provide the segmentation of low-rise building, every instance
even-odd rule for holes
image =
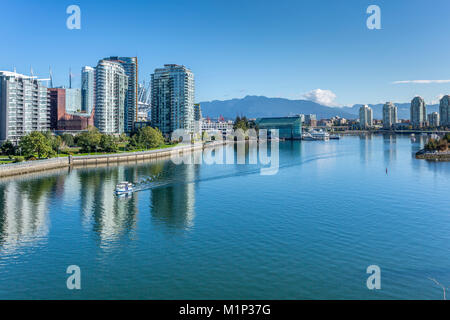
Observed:
[[[305,125],[312,127],[318,126],[317,125],[317,118],[315,114],[307,114],[309,115],[305,115],[304,121]]]
[[[268,130],[268,135],[270,135],[270,130],[274,129],[278,130],[280,139],[290,139],[294,140],[301,139],[302,133],[302,124],[301,117],[297,116],[298,117],[285,117],[263,118],[258,118],[255,122],[259,129],[264,129]]]
[[[224,136],[231,133],[233,130],[233,121],[226,121],[222,119],[222,120],[213,121],[208,118],[209,119],[204,119],[200,122],[199,123],[201,127],[202,132],[208,132],[221,131]]]
[[[77,112],[67,110],[67,93],[66,89],[62,88],[49,88],[48,91],[49,103],[51,114],[51,129],[55,131],[67,131],[76,132],[86,130],[90,126],[94,126],[94,110],[92,110],[90,114],[82,111]],[[80,109],[75,107],[75,109]]]

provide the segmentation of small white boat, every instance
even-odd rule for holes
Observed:
[[[338,140],[340,139],[340,136],[336,134],[333,134],[329,136],[329,139]]]
[[[133,192],[133,184],[129,182],[125,181],[126,182],[122,182],[116,185],[115,193],[118,195],[127,194],[129,194]]]
[[[302,134],[302,140],[309,141],[313,141],[315,140],[312,135],[308,132],[306,132]]]
[[[310,132],[312,136],[315,140],[321,140],[325,141],[329,140],[330,136],[329,133],[326,132],[322,130],[316,131],[314,130]]]

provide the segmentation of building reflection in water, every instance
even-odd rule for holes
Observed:
[[[371,133],[367,133],[365,134],[361,134],[359,135],[360,141],[360,155],[361,161],[366,162],[370,161],[372,156],[371,152],[372,150],[372,135]]]
[[[21,177],[13,179],[6,179],[0,182],[0,254],[8,254],[14,252],[24,246],[32,246],[41,241],[45,241],[49,232],[48,209],[50,194],[54,194],[57,180],[57,176],[53,176],[43,178],[29,177],[27,178]]]
[[[101,244],[106,246],[112,241],[118,239],[121,235],[126,234],[135,228],[138,210],[137,209],[138,194],[134,194],[128,198],[118,198],[114,193],[116,184],[121,181],[135,181],[136,168],[130,166],[122,166],[118,167],[110,167],[98,168],[94,170],[90,169],[79,169],[76,171],[81,185],[80,196],[81,206],[82,222],[85,227],[92,227],[95,232],[99,235]]]
[[[157,175],[159,181],[163,181],[166,183],[158,187],[151,189],[151,213],[152,221],[158,226],[163,225],[172,229],[189,229],[194,226],[195,208],[195,193],[196,183],[199,177],[199,169],[200,165],[196,164],[181,164],[177,165],[170,161],[166,161],[151,167],[152,173]],[[200,152],[192,154],[193,159],[200,156]]]
[[[397,136],[394,134],[383,134],[384,159],[385,165],[387,168],[393,162],[397,159],[397,146],[396,148]]]

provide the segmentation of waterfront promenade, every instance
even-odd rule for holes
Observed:
[[[117,163],[122,162],[127,162],[168,157],[177,152],[191,152],[201,150],[228,143],[226,140],[222,142],[208,143],[200,143],[184,145],[179,145],[172,147],[145,151],[121,153],[97,155],[74,156],[60,157],[48,159],[29,161],[18,163],[5,164],[0,166],[0,177],[12,176],[41,171],[67,167]]]

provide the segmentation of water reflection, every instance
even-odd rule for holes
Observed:
[[[384,155],[384,162],[387,169],[393,161],[394,162],[395,162],[397,158],[397,147],[396,149],[397,136],[394,134],[383,134]]]
[[[18,178],[15,180],[8,180],[0,182],[0,253],[5,254],[12,253],[25,245],[34,246],[38,240],[46,240],[49,230],[49,226],[47,213],[50,194],[60,194],[57,187],[61,181],[61,178],[57,176],[52,176],[40,179],[26,179]]]
[[[370,133],[365,133],[367,134],[363,134],[359,135],[360,143],[360,152],[361,162],[368,162],[371,160],[372,156],[372,134]]]
[[[224,179],[241,175],[258,174],[260,165],[248,165],[250,157],[257,157],[257,146],[246,144],[244,158],[238,158],[237,145],[227,145],[224,153],[233,155],[234,163],[243,162],[247,165],[201,165],[201,151],[191,154],[193,164],[176,165],[171,160],[157,160],[91,168],[80,168],[36,175],[16,177],[0,180],[0,253],[15,251],[18,247],[28,244],[32,245],[41,240],[47,240],[49,232],[50,220],[63,222],[68,218],[58,214],[72,209],[76,216],[75,222],[81,216],[81,224],[70,226],[74,233],[94,233],[101,246],[106,246],[125,237],[133,235],[136,228],[139,214],[150,220],[152,225],[164,230],[191,230],[194,226],[196,215],[196,191],[202,185],[197,182],[215,180],[217,185],[224,183]],[[370,134],[350,138],[352,145],[359,142],[360,161],[365,164],[371,160],[384,161],[386,167],[403,160],[404,155],[408,156],[409,147],[413,156],[425,141],[426,137],[418,136],[416,142],[410,142],[394,135],[383,135],[382,148],[378,135],[374,140]],[[345,139],[339,143],[303,143],[286,141],[280,144],[280,157],[285,163],[289,159],[294,162],[328,153],[335,162],[334,154],[338,154],[346,148]],[[158,186],[133,194],[130,198],[120,199],[115,196],[113,191],[117,183],[124,180],[135,182],[150,176],[157,176]],[[445,164],[412,159],[411,167],[434,172],[446,178],[450,167]],[[331,163],[317,161],[316,168]],[[47,215],[53,206],[53,215]],[[141,201],[141,213],[138,209]],[[407,152],[402,151],[405,146]]]
[[[158,174],[159,179],[166,181],[168,185],[151,189],[151,217],[153,222],[158,226],[163,225],[168,228],[183,229],[189,229],[194,226],[195,210],[195,194],[196,182],[199,177],[199,165],[193,164],[188,164],[176,165],[168,161],[153,167],[153,173]],[[198,152],[192,157],[199,157]]]
[[[80,182],[80,196],[82,220],[84,226],[92,226],[93,230],[99,235],[102,244],[106,245],[111,241],[115,240],[124,234],[128,233],[135,227],[137,214],[138,214],[137,205],[139,194],[134,194],[129,198],[118,198],[114,193],[115,185],[121,181],[132,181],[136,180],[136,167],[121,166],[119,167],[112,167],[100,168],[95,170],[83,169],[75,170]]]

